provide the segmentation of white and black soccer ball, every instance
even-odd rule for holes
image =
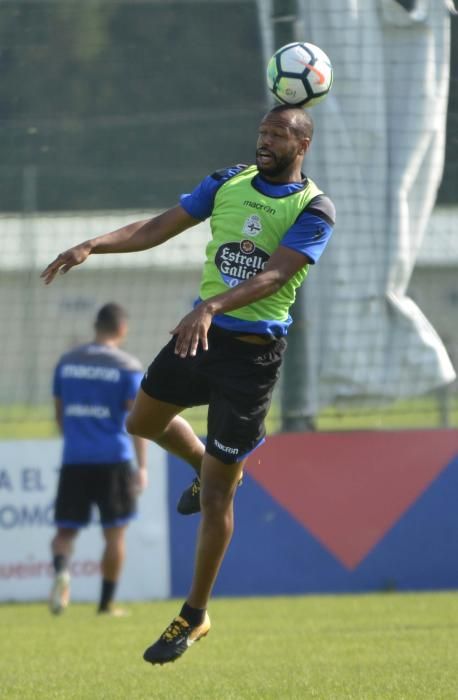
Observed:
[[[331,62],[327,54],[318,47],[310,43],[300,42],[293,42],[282,47],[276,51],[270,60],[267,67],[267,83],[269,89],[279,103],[301,106],[305,108],[311,107],[324,99],[331,88],[333,81],[333,70]]]

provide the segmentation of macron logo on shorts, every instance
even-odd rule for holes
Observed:
[[[220,450],[229,454],[234,454],[234,455],[238,454],[239,450],[238,448],[234,448],[232,447],[226,446],[219,442],[218,440],[214,439],[214,443],[216,447]]]

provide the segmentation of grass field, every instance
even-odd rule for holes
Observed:
[[[454,393],[447,400],[447,405],[437,394],[395,403],[384,408],[340,411],[333,407],[324,410],[317,416],[316,427],[318,431],[404,429],[425,429],[447,427],[458,427],[458,394]],[[0,439],[22,439],[49,438],[58,435],[53,417],[51,404],[44,406],[6,405],[0,407]],[[203,436],[206,432],[206,406],[185,411],[183,415],[188,419],[198,434]],[[269,434],[279,432],[281,428],[281,416],[279,402],[273,402],[266,423]]]
[[[232,599],[214,599],[210,609],[213,625],[210,635],[192,648],[177,663],[155,668],[142,661],[142,653],[176,613],[179,605],[176,601],[126,605],[131,614],[128,618],[99,618],[91,604],[73,604],[62,617],[51,617],[44,604],[0,605],[0,696],[6,700],[287,700],[455,700],[458,696],[458,593],[446,592],[431,594],[389,594]]]

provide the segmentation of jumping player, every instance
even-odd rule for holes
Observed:
[[[200,477],[182,496],[183,511],[201,510],[193,579],[188,596],[179,614],[154,644],[147,648],[143,658],[154,665],[170,662],[181,656],[191,644],[206,635],[211,627],[207,607],[211,592],[233,532],[233,499],[247,457],[265,438],[264,421],[279,372],[291,320],[289,310],[310,266],[317,262],[330,237],[336,216],[332,202],[302,171],[302,162],[312,140],[313,124],[308,112],[300,108],[282,105],[266,113],[259,126],[255,166],[239,165],[221,170],[205,178],[191,194],[181,195],[180,204],[149,220],[132,223],[113,232],[86,241],[60,254],[41,274],[47,284],[60,272],[65,273],[94,254],[121,253],[148,249],[157,246],[209,217],[212,234],[206,253],[199,294],[193,309],[171,330],[172,339],[159,353],[146,373],[127,422],[129,432],[152,440],[192,465]],[[208,404],[208,433],[205,447],[180,414],[187,407]]]

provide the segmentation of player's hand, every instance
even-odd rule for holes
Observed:
[[[85,242],[75,246],[60,254],[46,267],[41,274],[40,277],[44,279],[46,285],[52,282],[57,273],[64,274],[73,267],[82,263],[87,259],[91,251],[91,247],[89,242]]]
[[[170,331],[172,335],[176,336],[175,353],[182,358],[189,356],[195,356],[200,342],[204,351],[208,350],[208,331],[212,321],[213,314],[203,302],[183,318],[174,329]]]

